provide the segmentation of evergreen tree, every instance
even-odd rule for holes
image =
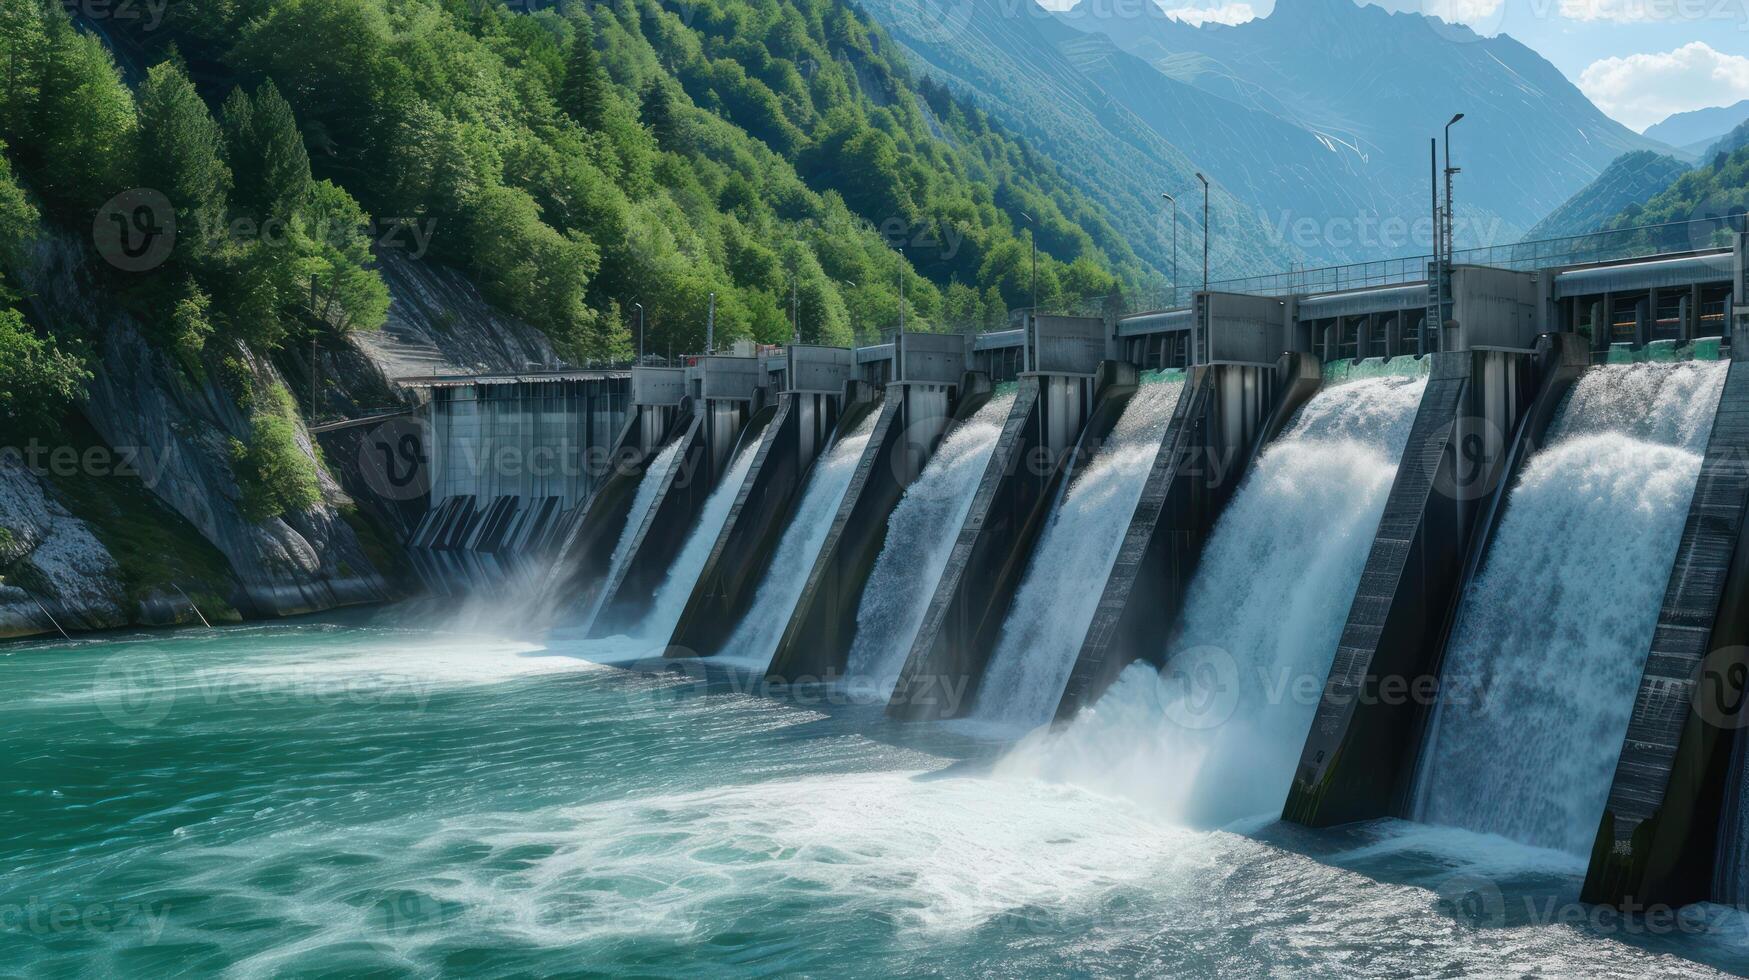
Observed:
[[[139,94],[138,172],[169,198],[176,211],[179,244],[189,241],[198,253],[211,248],[222,229],[232,174],[222,158],[222,134],[185,72],[174,62],[164,62],[150,69]]]
[[[560,106],[571,118],[592,131],[601,131],[605,123],[606,82],[601,69],[599,54],[595,51],[593,30],[587,18],[578,18],[576,22],[577,29],[566,65],[564,78],[559,95]]]
[[[59,5],[50,5],[44,12],[45,39],[37,105],[33,122],[14,137],[14,147],[28,147],[36,167],[27,167],[37,191],[63,211],[82,211],[95,207],[126,186],[129,180],[129,150],[135,129],[134,103],[100,40],[76,31]]]
[[[679,145],[674,97],[665,81],[659,78],[643,94],[641,118],[656,140],[659,147],[665,150],[675,149]]]
[[[309,157],[297,128],[293,109],[269,80],[257,90],[251,107],[248,144],[232,157],[248,163],[238,174],[237,195],[241,202],[252,209],[260,219],[285,222],[306,205],[313,189]]]

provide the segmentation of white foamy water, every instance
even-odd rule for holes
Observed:
[[[752,606],[722,652],[715,659],[758,670],[765,670],[802,592],[877,421],[880,411],[870,411],[858,426],[835,441],[812,471],[801,501],[782,538]]]
[[[1256,462],[1208,540],[1163,672],[1141,662],[1128,667],[1109,691],[1062,731],[1036,733],[1002,761],[1001,770],[1087,785],[1113,795],[1143,799],[1174,820],[1212,826],[1280,811],[1425,385],[1425,378],[1385,377],[1359,380],[1320,392]]]
[[[1606,798],[1727,368],[1724,363],[1616,365],[1593,368],[1576,384],[1544,448],[1526,462],[1482,570],[1465,596],[1442,673],[1442,699],[1426,745],[1419,785],[1419,818],[1578,854],[1589,853]]]
[[[847,687],[884,702],[891,695],[989,459],[1016,397],[1009,394],[995,397],[945,438],[917,480],[909,487],[889,519],[886,540],[870,576],[857,615],[857,631],[848,660]]]
[[[981,686],[973,716],[980,721],[1028,729],[1051,721],[1147,477],[1182,390],[1181,383],[1157,383],[1142,386],[1132,398],[1109,437],[1068,488],[1040,538]]]

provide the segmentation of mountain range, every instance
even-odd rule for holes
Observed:
[[[1159,192],[1200,195],[1193,174],[1200,169],[1215,183],[1215,278],[1298,262],[1332,263],[1427,252],[1429,141],[1458,110],[1467,115],[1452,134],[1461,245],[1514,240],[1594,180],[1624,152],[1672,150],[1609,119],[1547,60],[1509,36],[1486,38],[1430,18],[1337,0],[1280,0],[1269,16],[1234,26],[1179,23],[1148,1],[1086,0],[1058,14],[1024,0],[957,0],[943,10],[928,0],[870,0],[867,7],[924,65],[1046,150],[1115,211],[1113,222],[1126,230],[1160,207]],[[1137,252],[1155,256],[1148,243],[1138,242]]]
[[[1674,114],[1646,129],[1643,135],[1696,154],[1705,152],[1722,137],[1749,118],[1749,98],[1729,106],[1705,108]]]

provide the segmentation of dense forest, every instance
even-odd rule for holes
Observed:
[[[1731,246],[1730,232],[1745,229],[1744,215],[1749,212],[1749,145],[1717,150],[1708,164],[1681,173],[1666,188],[1642,204],[1630,205],[1608,223],[1606,229],[1645,229],[1631,233],[1646,250],[1675,251]]]
[[[713,293],[717,340],[785,341],[794,321],[804,340],[840,344],[877,337],[897,322],[901,279],[908,328],[974,330],[1001,325],[1008,309],[1032,304],[1031,239],[1036,235],[1038,305],[1085,309],[1160,283],[1098,212],[1049,162],[1003,132],[981,111],[906,69],[898,49],[859,11],[836,0],[617,0],[520,12],[481,0],[189,0],[149,14],[84,23],[39,0],[0,0],[0,136],[7,144],[0,179],[0,257],[15,274],[43,225],[77,231],[111,262],[114,291],[193,372],[227,369],[206,350],[215,333],[265,353],[315,334],[372,329],[384,320],[389,295],[373,266],[373,249],[398,248],[463,269],[497,306],[541,328],[572,363],[622,362],[632,354],[634,309],[642,305],[652,352],[700,350]],[[82,349],[99,338],[61,336],[24,320],[20,277],[13,273],[0,333],[0,413],[50,413],[80,388]],[[164,256],[118,256],[135,238],[174,225],[174,247]],[[261,399],[264,441],[290,404],[271,392]]]

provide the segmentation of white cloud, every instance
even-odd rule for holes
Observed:
[[[1600,21],[1622,23],[1727,21],[1740,23],[1746,18],[1741,0],[1559,0],[1559,12],[1564,18],[1585,22]]]
[[[1181,7],[1164,10],[1168,16],[1185,23],[1199,27],[1206,23],[1213,23],[1227,25],[1236,25],[1255,19],[1257,15],[1250,3],[1232,2],[1216,7]]]
[[[1642,130],[1676,112],[1727,104],[1749,97],[1749,58],[1721,53],[1698,40],[1669,52],[1606,58],[1594,62],[1582,71],[1578,83],[1581,90],[1603,111],[1633,129]]]

